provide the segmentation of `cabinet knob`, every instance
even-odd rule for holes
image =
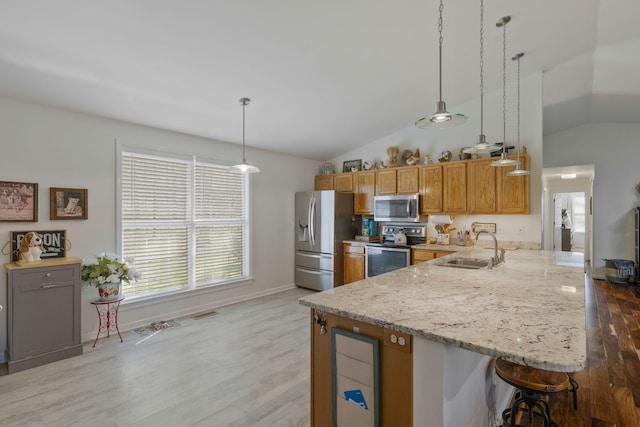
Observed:
[[[45,277],[51,277],[51,273],[47,272],[46,274],[45,272]]]

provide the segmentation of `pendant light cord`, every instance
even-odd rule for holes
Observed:
[[[484,102],[483,100],[484,96],[483,73],[484,66],[483,55],[484,51],[483,47],[484,39],[483,17],[484,11],[484,4],[482,0],[480,2],[480,100],[481,104],[480,117],[480,134],[484,136],[483,127],[483,108]]]
[[[503,26],[503,153],[507,153],[506,144],[506,31],[507,23],[505,22]]]
[[[443,23],[443,0],[440,0],[439,13],[438,29],[439,35],[439,101],[443,102],[442,101],[442,51],[443,39],[442,35]]]
[[[242,135],[243,139],[243,158],[242,162],[245,163],[246,163],[245,152],[245,117],[246,101],[242,101],[243,105],[243,131]]]
[[[518,147],[517,158],[518,164],[520,161],[520,55],[516,55],[517,61],[517,141]]]

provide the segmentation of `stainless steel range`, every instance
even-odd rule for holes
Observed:
[[[382,227],[382,239],[381,243],[368,243],[366,246],[365,269],[365,278],[372,277],[411,265],[411,245],[421,244],[426,242],[427,223],[388,223]]]

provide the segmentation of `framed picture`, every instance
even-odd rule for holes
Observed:
[[[38,183],[29,183],[0,181],[0,222],[37,222],[38,218]]]
[[[88,219],[88,189],[50,188],[50,220]]]
[[[354,160],[344,161],[343,164],[343,172],[361,171],[362,169],[362,161],[363,160],[359,159],[358,160]]]
[[[31,230],[27,231],[10,231],[11,249],[11,262],[17,262],[19,258],[20,247],[22,240],[27,233],[34,231],[42,236],[43,251],[40,256],[41,260],[53,258],[64,258],[66,255],[66,230],[53,230],[49,231],[35,230]]]

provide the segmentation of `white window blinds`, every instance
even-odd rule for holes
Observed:
[[[123,285],[123,293],[129,297],[144,296],[224,283],[248,277],[248,179],[246,175],[232,172],[227,167],[193,159],[189,160],[144,154],[123,150],[121,161],[121,184],[122,251],[124,257],[132,257],[134,265],[143,276],[139,281]]]

